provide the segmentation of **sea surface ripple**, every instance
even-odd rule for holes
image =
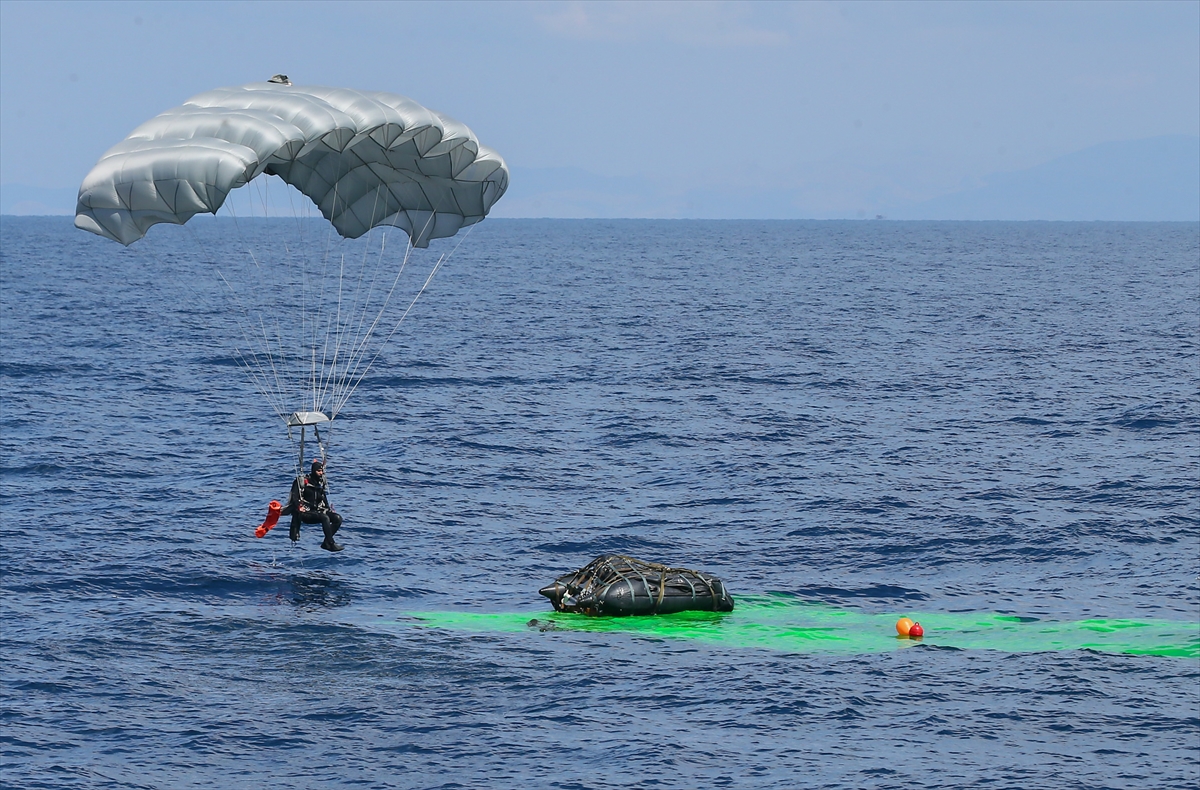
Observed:
[[[924,647],[854,656],[777,652],[616,633],[456,631],[405,625],[407,611],[546,612],[538,587],[608,551],[712,571],[737,594],[783,593],[865,612],[996,612],[1043,620],[1151,618],[1200,623],[1200,355],[1200,227],[1194,224],[613,221],[487,220],[442,268],[337,422],[329,470],[334,503],[345,516],[344,553],[327,555],[311,525],[293,549],[282,530],[254,539],[267,501],[285,495],[295,452],[280,423],[236,367],[228,339],[231,320],[210,261],[284,220],[158,228],[130,250],[73,229],[69,218],[2,218],[0,462],[4,553],[0,623],[0,784],[16,788],[665,788],[1188,787],[1200,782],[1200,662],[1079,650],[1030,653]]]

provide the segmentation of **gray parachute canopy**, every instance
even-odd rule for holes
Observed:
[[[107,151],[80,185],[75,226],[128,245],[141,238],[156,223],[182,224],[198,213],[217,213],[231,190],[243,186],[260,174],[277,175],[309,197],[343,237],[358,238],[377,225],[403,228],[415,247],[426,247],[430,239],[453,236],[462,227],[481,221],[507,188],[509,173],[502,157],[481,145],[467,126],[396,94],[263,82],[205,92],[139,126],[124,141]]]

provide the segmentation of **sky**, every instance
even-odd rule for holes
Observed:
[[[1200,136],[1200,2],[903,3],[841,2],[458,2],[454,3],[162,2],[60,3],[0,1],[0,189],[11,199],[27,194],[70,211],[77,186],[99,156],[143,121],[209,88],[260,81],[280,71],[296,82],[397,92],[462,121],[509,162],[514,182],[494,216],[708,216],[859,217],[945,204],[946,195],[987,188],[1005,174],[1032,172],[1092,147],[1172,137],[1187,155],[1190,138]],[[1161,156],[1157,166],[1167,177],[1180,168]]]

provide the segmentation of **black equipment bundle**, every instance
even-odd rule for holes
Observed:
[[[720,580],[708,574],[618,555],[602,555],[578,571],[560,576],[554,583],[539,590],[561,612],[578,612],[592,616],[614,615],[618,616],[664,614],[690,610],[724,612],[733,611],[733,599]]]

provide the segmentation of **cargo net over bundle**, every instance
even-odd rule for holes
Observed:
[[[592,616],[618,616],[664,614],[693,610],[700,611],[728,612],[734,609],[733,599],[719,579],[699,571],[677,568],[620,555],[602,555],[578,571],[561,576],[538,592],[550,600],[558,612],[577,612]]]

